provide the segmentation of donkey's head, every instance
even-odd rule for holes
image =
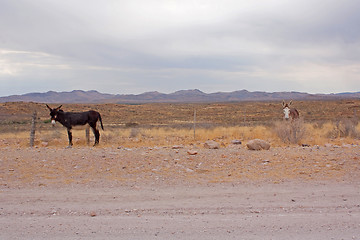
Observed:
[[[58,119],[58,115],[59,111],[63,111],[59,109],[63,106],[61,105],[58,107],[53,109],[51,108],[46,104],[47,108],[50,110],[51,122],[54,126],[55,124],[55,123]]]
[[[285,102],[283,99],[282,105],[284,114],[284,118],[285,120],[289,120],[290,116],[290,107],[292,103],[292,99],[289,103],[285,103]]]

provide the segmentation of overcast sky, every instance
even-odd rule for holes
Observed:
[[[84,90],[97,90],[104,93],[126,94],[130,93],[137,94],[149,91],[168,93],[185,89],[199,89],[207,93],[221,91],[227,92],[244,89],[251,91],[296,91],[314,93],[360,92],[360,1],[356,0],[204,0],[75,0],[68,1],[50,0],[0,0],[0,96],[34,92]]]

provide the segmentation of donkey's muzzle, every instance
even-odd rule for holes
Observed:
[[[55,120],[51,120],[51,124],[54,126],[56,122]]]

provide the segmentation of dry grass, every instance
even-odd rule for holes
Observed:
[[[207,140],[214,140],[219,142],[224,146],[230,144],[232,140],[237,139],[245,142],[249,140],[257,138],[266,140],[271,142],[272,146],[282,146],[292,144],[323,145],[328,143],[333,144],[355,143],[359,142],[360,124],[348,126],[348,134],[343,134],[344,130],[339,123],[326,122],[320,125],[312,123],[306,123],[302,120],[294,122],[277,121],[272,126],[243,126],[203,128],[196,129],[194,138],[194,130],[190,128],[182,128],[162,127],[144,128],[140,127],[132,128],[123,128],[115,127],[109,128],[105,131],[101,131],[100,146],[130,147],[128,148],[146,146],[150,147],[159,146],[188,145],[195,145],[200,146]],[[61,126],[48,130],[40,130],[36,132],[35,146],[44,147],[65,147],[68,143],[66,129]],[[11,145],[23,147],[29,146],[29,140],[30,132],[24,131],[20,131],[12,133],[0,133],[0,145],[10,146]],[[73,142],[75,146],[87,146],[85,134],[85,130],[73,130]],[[95,141],[92,132],[90,132],[90,145]]]
[[[159,146],[200,144],[209,139],[219,141],[225,146],[235,139],[245,141],[256,138],[267,140],[274,146],[282,146],[290,144],[298,144],[321,145],[328,143],[334,143],[341,144],[341,142],[351,143],[359,140],[360,130],[355,111],[360,108],[360,100],[349,101],[343,100],[341,101],[302,101],[294,102],[294,106],[298,109],[303,120],[295,124],[285,123],[282,119],[281,102],[271,102],[217,103],[209,104],[149,104],[135,105],[113,104],[64,104],[63,108],[67,111],[79,111],[93,109],[101,113],[104,125],[106,131],[100,131],[100,146],[121,146],[125,147],[148,146]],[[67,146],[67,136],[66,129],[59,124],[53,129],[49,122],[49,113],[44,104],[36,103],[0,103],[0,145],[28,146],[29,142],[31,115],[36,110],[38,114],[35,146]],[[80,146],[87,145],[84,130],[73,130],[73,143]],[[193,127],[193,119],[194,109],[197,113],[195,138]],[[92,133],[90,133],[91,143],[94,141]]]
[[[275,125],[274,130],[276,134],[282,142],[287,143],[294,144],[298,144],[303,140],[306,135],[306,128],[303,119],[296,119],[298,120],[290,121],[276,122]]]
[[[63,104],[64,111],[81,111],[93,109],[101,113],[105,125],[111,124],[124,126],[125,125],[137,124],[140,126],[149,125],[164,126],[162,125],[191,126],[193,119],[194,109],[197,113],[197,124],[200,126],[239,126],[267,125],[275,121],[281,120],[283,116],[281,102],[250,102],[228,103],[169,104],[145,104],[137,105],[115,104]],[[305,122],[322,121],[337,121],[344,118],[351,118],[360,111],[360,100],[340,100],[338,101],[294,101],[294,106],[300,111],[300,116],[304,118]],[[49,112],[45,105],[41,103],[32,103],[20,102],[18,103],[0,103],[0,127],[5,126],[15,126],[20,127],[26,123],[30,123],[32,114],[36,109],[40,123],[49,120]],[[6,131],[6,127],[0,130]]]

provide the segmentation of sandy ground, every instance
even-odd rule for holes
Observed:
[[[205,149],[200,146],[140,148],[129,149],[120,147],[105,148],[75,147],[71,149],[46,147],[32,148],[18,148],[2,145],[0,161],[0,239],[360,239],[360,147],[356,145],[272,148],[268,151],[250,151],[241,145],[230,145],[217,150]]]

